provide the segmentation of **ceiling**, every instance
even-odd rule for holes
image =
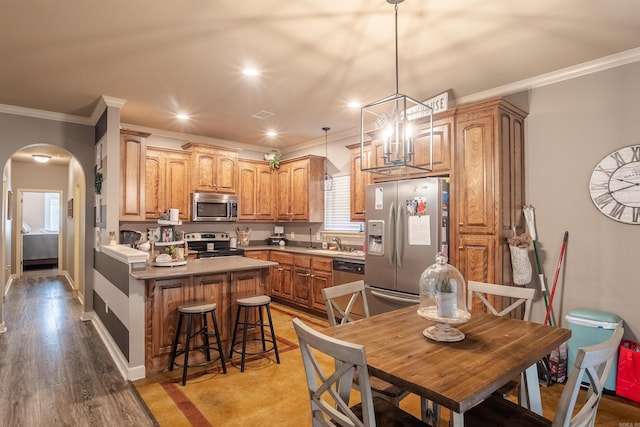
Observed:
[[[187,0],[161,2],[123,0],[54,2],[23,0],[3,2],[0,17],[0,104],[90,117],[101,95],[124,99],[120,121],[126,124],[283,150],[316,139],[324,141],[323,126],[331,127],[329,135],[359,128],[360,110],[347,108],[347,101],[358,100],[365,104],[395,93],[394,36],[394,7],[383,0]],[[639,47],[640,36],[640,2],[636,0],[407,0],[399,5],[399,92],[422,101],[448,90],[451,104],[481,92]],[[248,65],[260,69],[261,76],[249,78],[240,73]],[[174,118],[176,112],[188,113],[192,119],[184,123]],[[274,115],[260,120],[251,116],[264,110]],[[281,133],[276,139],[264,136],[269,128]]]

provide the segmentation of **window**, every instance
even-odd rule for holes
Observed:
[[[50,231],[59,231],[60,212],[60,208],[59,193],[45,193],[45,217],[44,226],[45,230]]]
[[[361,231],[364,224],[360,222],[350,222],[350,175],[333,177],[333,189],[325,192],[325,213],[324,226],[325,230],[342,231]]]

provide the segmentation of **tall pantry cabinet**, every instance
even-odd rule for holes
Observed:
[[[512,277],[509,248],[506,239],[513,236],[513,229],[519,234],[526,230],[522,210],[524,201],[524,121],[526,113],[503,99],[497,99],[468,106],[458,107],[456,114],[456,127],[455,162],[451,191],[456,202],[452,208],[452,242],[456,243],[451,249],[452,264],[456,266],[467,280],[504,284],[512,284]]]

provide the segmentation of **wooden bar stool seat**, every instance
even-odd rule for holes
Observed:
[[[223,349],[221,344],[218,326],[215,313],[217,307],[217,303],[193,302],[178,307],[179,314],[175,337],[173,343],[170,358],[169,371],[173,370],[174,365],[183,366],[182,385],[186,384],[187,371],[189,367],[202,366],[212,363],[220,359],[223,372],[226,373],[226,367]],[[206,360],[204,362],[189,364],[189,354],[194,351],[202,351]],[[178,348],[183,319],[186,315],[187,325],[185,333],[185,341],[182,347]],[[194,319],[198,316],[202,316],[202,327],[194,332]],[[210,333],[208,325],[207,314],[209,314],[213,325],[214,331]],[[192,339],[199,336],[203,342],[192,346]],[[176,357],[184,353],[184,360],[182,364],[176,363]],[[210,345],[209,338],[215,336],[216,344],[215,348]],[[212,349],[218,352],[218,357],[212,360],[211,355]]]
[[[233,335],[229,355],[230,360],[233,356],[233,352],[241,354],[241,372],[244,372],[246,355],[260,355],[274,350],[274,352],[278,365],[280,362],[273,323],[270,311],[270,307],[271,297],[264,295],[237,299],[237,312]],[[247,341],[261,341],[262,350],[254,352],[247,352]],[[248,331],[252,328],[260,328],[260,338],[248,338]],[[242,342],[236,342],[239,327],[242,327]],[[250,312],[257,309],[257,319],[250,321]],[[267,313],[268,323],[265,323],[263,312],[264,307]],[[266,337],[265,329],[268,325],[270,332],[270,337]],[[244,309],[243,321],[241,321],[241,313]],[[236,347],[241,345],[241,350],[237,350]],[[269,347],[266,343],[270,343]]]

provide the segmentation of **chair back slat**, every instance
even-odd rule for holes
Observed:
[[[552,424],[555,427],[566,426],[575,427],[594,426],[598,407],[603,393],[604,385],[616,359],[615,356],[623,336],[624,330],[620,325],[610,338],[603,342],[592,346],[579,348],[576,357],[558,404]],[[581,388],[583,377],[586,372],[589,382],[586,398],[579,407],[577,413],[572,417],[578,403],[578,395]]]
[[[324,288],[321,290],[327,311],[327,315],[330,326],[334,326],[339,323],[342,324],[353,321],[352,311],[357,305],[361,303],[365,317],[369,317],[369,313],[365,289],[365,285],[363,279],[345,284]]]
[[[487,308],[492,314],[503,317],[512,312],[518,307],[524,305],[524,312],[521,320],[525,320],[529,321],[531,317],[531,309],[532,303],[536,290],[533,288],[525,288],[472,281],[470,280],[467,287],[468,297],[467,305],[470,309],[473,304],[473,296],[475,295]],[[515,299],[510,305],[505,308],[499,310],[488,300],[487,295],[491,295]]]

